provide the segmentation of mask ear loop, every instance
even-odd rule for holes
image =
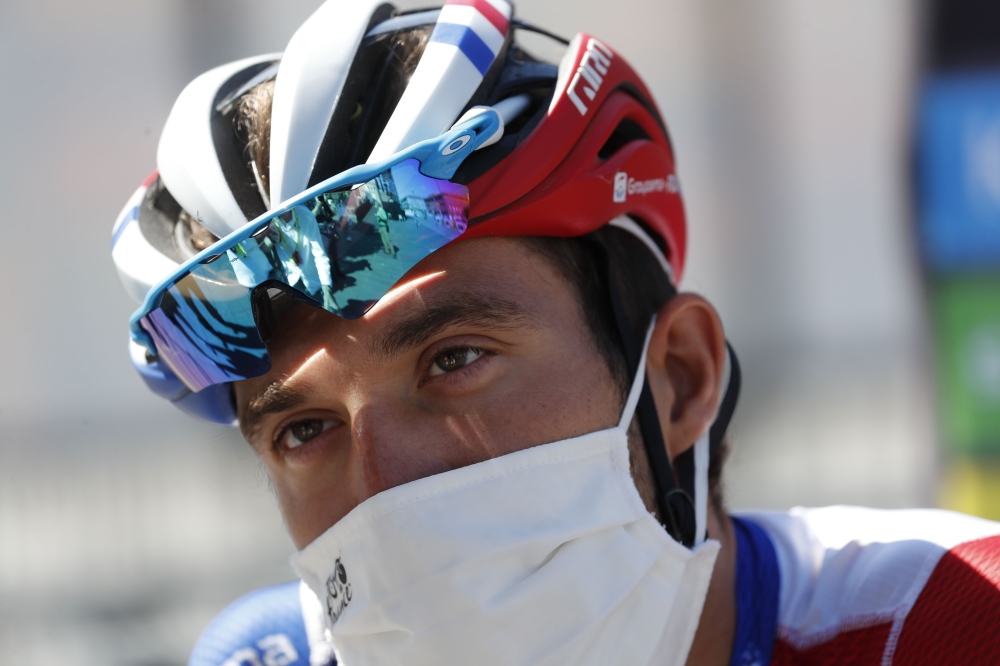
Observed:
[[[715,432],[715,428],[711,426],[698,438],[694,446],[694,489],[696,530],[695,537],[695,547],[704,542],[707,537],[707,513],[709,497],[709,468],[713,450],[711,443],[712,436]],[[720,393],[719,400],[712,421],[713,426],[718,419],[727,397],[730,393],[730,385],[733,364],[730,358],[731,351],[727,343],[726,356],[723,374],[722,384],[726,389]]]
[[[622,337],[630,340],[626,345],[627,355],[634,366],[633,383],[618,426],[627,432],[634,414],[638,419],[639,426],[658,492],[658,505],[661,522],[672,537],[686,547],[693,547],[697,533],[695,523],[695,503],[692,498],[692,489],[678,484],[668,456],[659,421],[659,417],[649,384],[646,369],[648,348],[656,321],[656,314],[652,316],[638,359],[630,329],[612,287],[612,300]]]
[[[741,371],[735,352],[727,341],[727,353],[722,384],[725,388],[712,423],[693,445],[671,464],[667,456],[658,418],[645,375],[645,363],[655,315],[650,325],[639,359],[631,328],[625,316],[611,278],[607,252],[601,243],[593,241],[604,281],[607,286],[617,325],[634,378],[619,426],[628,430],[633,414],[637,414],[658,493],[658,504],[662,523],[674,539],[691,548],[703,543],[707,537],[707,512],[710,495],[708,478],[711,461],[721,454],[722,441],[735,410],[741,386]],[[672,270],[659,248],[638,224],[626,215],[610,220],[609,225],[621,228],[642,241],[659,261],[673,284]],[[678,476],[674,476],[674,465]]]
[[[653,314],[649,325],[638,361],[638,367],[624,408],[618,426],[623,429],[628,430],[646,385],[645,376],[645,368],[650,340],[655,326],[657,315]]]
[[[601,280],[607,286],[610,302],[633,382],[620,423],[621,427],[627,431],[634,414],[637,418],[657,490],[657,501],[660,522],[673,539],[688,547],[693,547],[695,536],[694,504],[690,492],[678,485],[667,453],[660,426],[658,413],[646,378],[645,365],[649,340],[652,334],[652,322],[648,330],[643,348],[639,349],[611,277],[607,251],[600,242],[593,240],[591,244]]]
[[[707,536],[707,514],[709,491],[708,471],[710,462],[709,439],[709,429],[707,429],[694,444],[694,493],[695,515],[695,535],[694,546],[699,546],[704,542]]]

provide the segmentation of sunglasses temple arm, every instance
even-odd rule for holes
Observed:
[[[417,145],[418,150],[412,155],[421,163],[420,172],[427,177],[442,180],[450,180],[458,168],[473,151],[484,145],[496,140],[497,134],[503,132],[503,119],[493,108],[483,108],[483,112],[457,123],[455,127],[437,139]]]

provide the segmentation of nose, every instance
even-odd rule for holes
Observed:
[[[447,445],[439,432],[436,436],[423,428],[419,414],[388,399],[372,399],[356,410],[352,418],[352,443],[358,460],[360,472],[367,498],[394,487],[450,469],[447,459]]]

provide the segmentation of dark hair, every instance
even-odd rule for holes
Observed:
[[[269,188],[270,141],[272,105],[275,81],[271,80],[257,85],[240,98],[235,119],[236,131],[246,139],[245,152],[258,172],[261,183],[266,192]]]
[[[383,51],[369,53],[368,57],[384,57],[385,67],[378,79],[385,85],[368,90],[357,89],[351,94],[358,99],[342,120],[346,122],[346,133],[355,136],[334,152],[337,156],[332,162],[325,160],[314,165],[310,186],[356,164],[371,152],[380,133],[379,129],[387,124],[412,75],[429,40],[433,26],[422,26],[415,28],[398,31],[383,40]],[[252,88],[239,99],[233,121],[237,137],[245,143],[245,154],[257,172],[264,190],[269,190],[270,142],[272,106],[276,80],[271,79]]]
[[[597,349],[606,362],[618,387],[622,408],[627,397],[632,377],[611,304],[610,281],[635,339],[633,343],[641,348],[651,318],[678,292],[656,258],[643,242],[625,230],[609,225],[581,238],[526,237],[521,239],[525,245],[543,257],[563,276],[574,291],[582,315]],[[632,476],[647,508],[653,513],[657,513],[655,484],[637,421],[634,417],[629,429],[629,445]],[[720,454],[712,459],[709,469],[710,498],[718,513],[724,509],[721,481],[722,467],[729,450],[729,441],[724,438]]]

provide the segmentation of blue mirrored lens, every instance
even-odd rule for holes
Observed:
[[[312,304],[351,320],[362,316],[411,268],[434,251],[463,234],[468,224],[468,190],[463,186],[422,176],[418,162],[412,159],[397,164],[370,181],[351,189],[321,193],[278,214],[250,238],[240,241],[210,263],[198,265],[166,291],[159,306],[139,322],[152,336],[162,358],[193,391],[218,383],[258,376],[268,371],[270,362],[253,317],[250,294],[259,285],[281,283]]]
[[[259,334],[251,308],[250,290],[239,283],[232,266],[224,257],[210,264],[198,266],[164,293],[159,307],[141,320],[141,325],[153,338],[160,356],[189,388],[198,391],[211,385],[258,376],[267,372],[270,366],[266,348]]]

